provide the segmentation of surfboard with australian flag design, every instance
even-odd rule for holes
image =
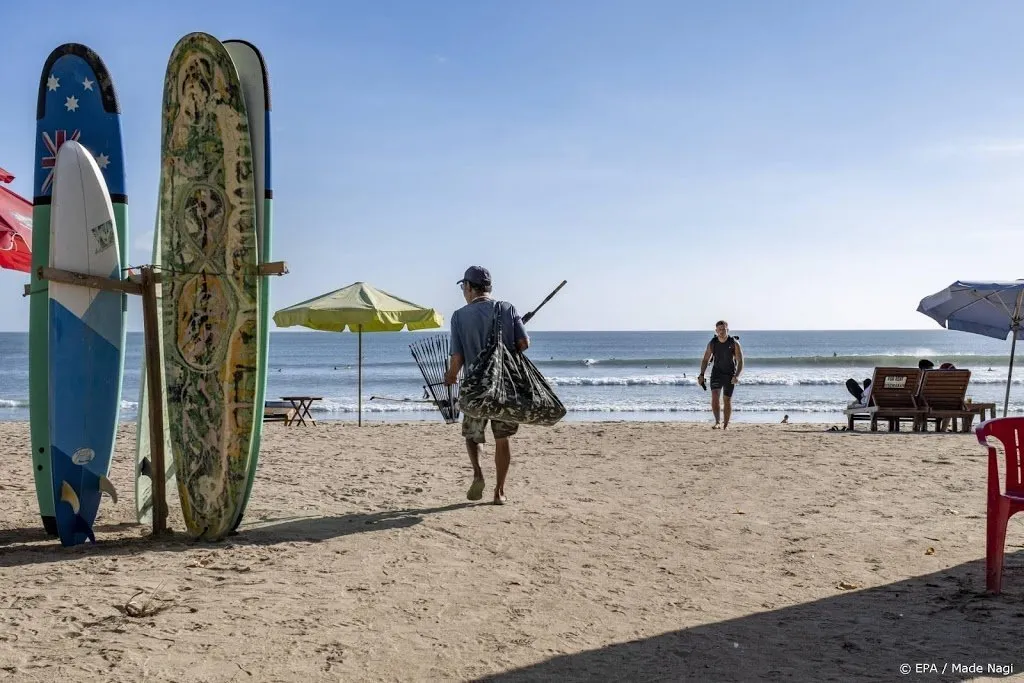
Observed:
[[[82,44],[68,43],[55,48],[45,60],[38,89],[34,171],[32,271],[30,285],[29,364],[29,390],[32,460],[38,501],[44,527],[52,536],[57,534],[50,451],[50,417],[48,403],[48,281],[39,278],[38,268],[50,265],[50,208],[57,154],[61,146],[69,140],[77,141],[89,151],[102,173],[112,203],[121,264],[127,263],[128,228],[127,219],[127,196],[119,104],[109,71],[96,53]],[[118,365],[117,385],[120,389],[123,368],[123,350]],[[122,297],[122,317],[128,301]]]

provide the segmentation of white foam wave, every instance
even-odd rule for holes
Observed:
[[[554,386],[696,386],[696,378],[680,375],[642,375],[632,376],[582,377],[578,376],[560,377],[549,377],[547,381]],[[804,377],[778,376],[744,377],[741,384],[759,386],[828,386],[845,384],[847,378],[838,376],[831,377]]]
[[[417,412],[433,412],[437,410],[432,404],[415,402],[403,403],[393,402],[391,403],[363,400],[363,413]],[[358,404],[353,401],[326,398],[312,405],[311,412],[318,413],[358,413]]]
[[[703,402],[699,404],[687,404],[673,405],[649,403],[633,404],[579,404],[567,406],[567,411],[573,413],[710,413],[708,405]],[[798,406],[762,404],[733,405],[733,412],[744,413],[842,413],[845,406],[819,404]]]
[[[676,386],[696,385],[696,379],[675,375],[655,376],[633,376],[581,377],[577,376],[565,377],[551,377],[547,378],[550,384],[557,386],[635,386],[658,385]]]
[[[697,380],[693,377],[678,375],[633,375],[629,376],[608,376],[596,377],[574,376],[554,376],[546,378],[552,386],[695,386]],[[846,372],[838,372],[828,376],[803,376],[791,373],[781,374],[761,374],[745,373],[741,381],[741,385],[752,386],[844,386],[848,378]],[[971,378],[971,385],[1006,385],[1006,375],[974,373]],[[1024,385],[1024,377],[1014,377],[1012,385]],[[859,381],[864,378],[854,377]]]
[[[28,408],[30,404],[27,399],[0,399],[0,409],[6,408],[11,409],[21,409]],[[121,401],[120,408],[122,411],[127,410],[137,410],[138,405],[137,402],[129,401]]]

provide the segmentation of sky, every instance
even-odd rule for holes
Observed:
[[[936,0],[776,1],[588,0],[307,2],[178,0],[172,3],[102,2],[3,0],[0,4],[4,57],[0,71],[0,166],[17,175],[11,189],[31,199],[37,90],[42,66],[51,50],[64,42],[81,42],[97,52],[110,70],[121,104],[129,200],[130,260],[134,266],[150,262],[159,170],[162,85],[168,57],[179,38],[194,30],[255,43],[267,60],[272,95],[273,257],[286,261],[291,273],[272,281],[272,311],[361,280],[449,316],[463,301],[455,283],[469,264],[491,269],[495,296],[530,311],[564,278],[569,282],[529,324],[532,330],[710,330],[721,317],[734,329],[937,329],[916,307],[920,299],[959,279],[1024,278],[1019,249],[1024,229],[1024,3]],[[28,306],[21,293],[27,274],[0,270],[0,331],[27,330]],[[141,330],[141,303],[129,301],[130,330]]]

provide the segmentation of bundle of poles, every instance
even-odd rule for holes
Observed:
[[[447,336],[437,335],[412,343],[410,347],[413,356],[426,382],[425,389],[441,413],[446,423],[458,422],[459,414],[457,401],[458,395],[458,384],[448,386],[443,383],[449,360],[449,340]]]

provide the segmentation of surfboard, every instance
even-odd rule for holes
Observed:
[[[224,46],[208,33],[190,33],[177,42],[168,61],[163,98],[160,199],[164,371],[170,435],[182,512],[190,536],[210,541],[222,538],[234,527],[247,486],[247,468],[252,445],[259,344],[259,289],[255,183],[246,105],[235,67]]]
[[[69,546],[96,540],[92,528],[100,505],[101,491],[107,491],[116,501],[116,493],[107,478],[113,453],[120,402],[120,368],[123,362],[125,323],[123,293],[83,287],[79,285],[51,282],[48,288],[49,327],[48,332],[49,425],[52,481],[58,535],[63,545]],[[54,268],[121,280],[121,264],[114,212],[101,170],[89,150],[74,141],[66,141],[56,155],[51,202],[50,266]]]
[[[271,233],[272,215],[270,114],[271,110],[269,81],[267,69],[261,53],[253,44],[239,40],[226,40],[224,45],[232,59],[240,80],[246,104],[253,157],[256,200],[256,234],[260,264],[272,261]],[[241,524],[251,493],[258,464],[263,424],[262,409],[265,400],[269,347],[269,306],[270,276],[260,277],[259,310],[260,332],[255,402],[258,409],[254,420],[252,447],[247,467],[247,485],[233,530]]]
[[[143,354],[140,370],[140,387],[137,420],[135,462],[135,500],[137,521],[142,524],[152,525],[153,502],[152,497],[152,462],[150,430],[149,401],[146,355]],[[170,496],[176,485],[176,473],[170,441],[165,392],[161,399],[163,414],[164,433],[165,495]],[[160,217],[158,209],[154,232],[152,265],[160,267]],[[158,330],[162,330],[162,318],[160,313],[162,306],[162,284],[156,283],[157,323]],[[162,336],[158,334],[158,343],[161,349],[161,359],[163,355]]]
[[[57,152],[67,140],[77,141],[90,151],[102,172],[112,202],[121,263],[125,263],[128,239],[127,200],[119,105],[110,74],[99,56],[84,45],[69,42],[54,49],[44,63],[38,88],[33,203],[33,256],[30,286],[29,359],[29,397],[31,457],[37,497],[44,529],[56,537],[57,529],[51,471],[48,359],[49,302],[47,281],[38,277],[37,268],[49,265],[51,202]],[[123,365],[117,372],[117,381],[121,382]]]

